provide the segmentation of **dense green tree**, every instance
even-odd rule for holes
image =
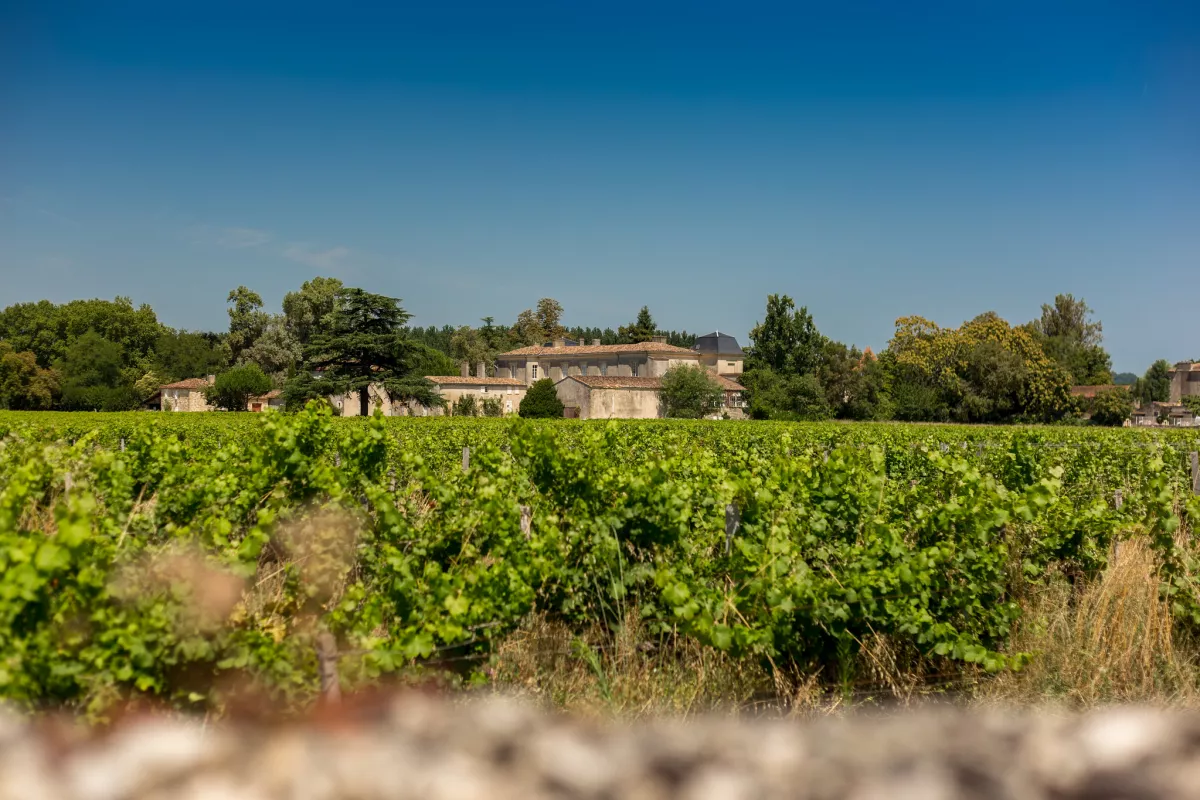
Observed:
[[[663,378],[659,394],[665,417],[672,418],[700,419],[711,415],[720,411],[724,404],[724,390],[712,374],[702,366],[686,365],[678,365],[668,369]]]
[[[485,417],[499,417],[503,415],[503,403],[499,397],[487,397],[482,399],[480,406],[480,414]]]
[[[230,321],[228,341],[233,362],[238,362],[241,358],[243,351],[251,347],[263,333],[270,321],[270,315],[263,310],[263,302],[260,295],[244,286],[240,286],[228,294],[227,301],[231,306],[228,310]]]
[[[0,409],[23,410],[44,410],[52,407],[58,395],[60,378],[55,370],[38,366],[35,354],[31,351],[17,352],[6,341],[0,341]]]
[[[123,366],[131,366],[150,357],[156,342],[165,329],[158,321],[153,309],[144,304],[135,308],[128,297],[118,297],[111,301],[98,299],[72,301],[58,306],[46,301],[12,305],[0,312],[0,340],[6,341],[18,352],[30,351],[34,353],[40,366],[47,367],[62,359],[75,340],[90,331],[119,346]]]
[[[1134,373],[1122,372],[1124,373],[1117,373],[1113,375],[1113,383],[1116,385],[1127,385],[1131,386],[1137,384],[1138,376]]]
[[[518,413],[522,418],[562,418],[564,411],[564,406],[557,394],[554,383],[550,378],[544,378],[533,383],[528,390],[520,405]]]
[[[410,316],[400,305],[400,300],[354,288],[342,288],[337,295],[336,307],[329,319],[329,326],[313,336],[305,349],[306,373],[320,373],[320,380],[310,382],[319,386],[321,395],[355,394],[359,397],[360,415],[367,416],[369,408],[369,389],[372,384],[381,384],[394,402],[413,400],[427,406],[441,407],[444,402],[434,386],[416,371],[426,355],[424,347],[406,338],[404,327]]]
[[[890,415],[890,405],[887,394],[888,374],[886,369],[873,354],[829,339],[824,346],[821,363],[817,374],[825,394],[827,403],[837,418],[861,420],[884,419]]]
[[[139,399],[133,387],[134,380],[123,366],[123,354],[121,346],[104,338],[93,330],[76,338],[55,367],[62,376],[62,406],[69,410],[114,411],[133,409],[138,405]]]
[[[618,329],[618,335],[622,342],[635,343],[641,343],[649,341],[658,334],[658,329],[647,306],[643,306],[638,313],[635,321],[623,326]]]
[[[258,338],[248,347],[243,350],[240,357],[240,363],[249,363],[258,365],[272,380],[276,385],[282,385],[283,381],[303,358],[303,349],[300,342],[288,327],[285,317],[275,316],[270,318]]]
[[[217,376],[215,382],[205,392],[207,402],[215,407],[228,411],[247,411],[249,398],[267,393],[273,386],[272,381],[257,364],[247,363],[233,367]]]
[[[1102,346],[1102,324],[1091,319],[1092,311],[1082,298],[1078,299],[1069,294],[1056,296],[1053,304],[1043,304],[1041,317],[1028,326],[1035,333],[1046,355],[1061,365],[1069,374],[1075,385],[1102,385],[1112,382],[1111,358]]]
[[[761,367],[743,375],[742,385],[747,389],[748,414],[755,419],[766,419],[804,421],[828,419],[832,416],[832,411],[826,399],[824,389],[815,375],[782,374],[768,368]]]
[[[1112,388],[1098,392],[1091,402],[1091,420],[1094,424],[1106,426],[1121,426],[1129,419],[1133,409],[1133,399],[1130,391],[1124,388]]]
[[[228,365],[229,352],[220,335],[211,333],[168,330],[160,335],[155,344],[152,365],[153,372],[165,382],[169,382],[218,373]]]
[[[527,309],[519,314],[516,323],[510,331],[510,342],[517,346],[527,346],[540,345],[564,335],[566,330],[561,324],[563,309],[560,303],[552,298],[543,298],[538,301],[536,309]]]
[[[452,405],[452,415],[457,416],[468,416],[473,417],[479,415],[479,410],[478,403],[474,395],[466,394],[459,397]]]
[[[343,282],[336,278],[324,277],[316,277],[303,283],[298,291],[286,293],[282,306],[287,329],[301,346],[307,344],[316,332],[329,325],[335,308],[337,294],[343,287]]]
[[[750,346],[747,353],[746,366],[748,370],[767,368],[782,375],[801,375],[814,374],[820,366],[826,339],[820,333],[806,307],[796,309],[793,300],[785,295],[768,295],[766,315],[763,322],[755,325],[750,334]]]
[[[434,326],[423,327],[419,326],[405,328],[405,338],[413,342],[438,351],[449,357],[452,351],[451,341],[458,328],[449,325],[445,325],[440,327]]]
[[[1142,378],[1135,383],[1133,393],[1136,399],[1142,403],[1157,402],[1165,402],[1169,400],[1171,379],[1170,373],[1171,364],[1163,359],[1159,359],[1150,366]]]
[[[480,330],[467,326],[461,326],[455,333],[451,340],[451,356],[457,364],[466,363],[473,374],[477,364],[482,361],[485,365],[485,370],[489,368],[496,354],[484,337]]]

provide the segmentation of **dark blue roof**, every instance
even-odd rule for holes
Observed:
[[[744,355],[736,339],[730,335],[718,331],[697,338],[693,349],[702,353],[713,353],[721,355]]]

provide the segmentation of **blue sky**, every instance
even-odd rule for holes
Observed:
[[[917,313],[949,326],[992,309],[1014,322],[1029,320],[1059,291],[1083,295],[1102,320],[1116,369],[1142,372],[1152,359],[1200,356],[1200,7],[1194,2],[869,2],[821,3],[445,2],[416,4],[160,2],[57,3],[17,0],[0,11],[0,301],[130,295],[175,327],[222,329],[228,289],[248,284],[276,310],[283,294],[318,273],[401,298],[420,324],[469,324],[488,314],[508,323],[543,295],[562,301],[568,324],[617,326],[648,304],[663,327],[731,331],[743,341],[773,291],[807,305],[826,335],[879,349],[899,316]]]

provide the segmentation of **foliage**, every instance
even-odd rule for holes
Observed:
[[[1020,419],[1049,421],[1060,418],[1071,410],[1069,375],[1056,363],[1047,357],[1034,335],[1024,328],[1015,328],[990,311],[954,329],[942,328],[922,317],[904,317],[897,320],[895,334],[889,345],[901,382],[937,394],[930,404],[931,410],[945,409],[949,419],[961,422],[996,422]],[[911,404],[903,394],[908,390],[900,387],[896,413],[906,413]],[[924,419],[938,419],[932,413]]]
[[[217,374],[228,365],[230,356],[228,346],[218,334],[169,330],[162,333],[155,342],[152,371],[165,383]]]
[[[765,368],[783,375],[795,374],[802,375],[814,374],[820,365],[826,340],[817,329],[806,307],[796,310],[793,301],[788,295],[768,295],[766,314],[763,322],[755,325],[750,334],[750,346],[747,352],[746,367],[748,371]]]
[[[274,384],[281,385],[287,376],[301,360],[303,355],[301,343],[290,330],[284,318],[280,316],[274,316],[269,319],[258,338],[241,353],[239,363],[255,364],[266,374],[270,376]]]
[[[336,307],[337,294],[343,287],[342,281],[336,278],[323,277],[319,276],[303,283],[298,291],[288,292],[284,297],[282,306],[288,332],[302,346],[307,344],[317,332],[330,324],[332,315]]]
[[[455,416],[465,416],[472,417],[480,415],[477,401],[474,395],[468,394],[464,394],[457,399],[452,405],[452,414]]]
[[[891,406],[888,394],[889,375],[886,367],[868,350],[864,352],[840,342],[829,340],[825,344],[820,367],[817,376],[826,396],[826,402],[837,418],[863,420],[890,418]]]
[[[424,348],[405,337],[404,326],[410,316],[400,305],[400,300],[366,292],[357,288],[343,288],[337,292],[336,307],[330,317],[329,327],[312,337],[305,349],[306,368],[300,382],[305,391],[318,390],[324,396],[349,394],[358,396],[361,416],[368,416],[370,386],[381,384],[393,401],[415,401],[428,407],[440,407],[444,403],[432,384],[415,371],[425,354]],[[319,372],[321,377],[314,382],[311,372]],[[298,395],[301,391],[294,387],[290,396]]]
[[[566,332],[561,323],[563,309],[560,303],[552,298],[543,298],[538,301],[536,309],[526,309],[519,314],[516,323],[510,331],[511,342],[514,346],[531,345],[540,345],[562,336]]]
[[[0,339],[7,341],[16,352],[32,351],[41,367],[49,367],[67,356],[67,351],[79,337],[91,331],[117,345],[121,355],[123,366],[130,366],[149,355],[164,328],[160,325],[152,308],[144,304],[135,308],[129,297],[118,297],[111,301],[97,299],[72,301],[59,306],[44,300],[34,303],[14,304],[0,311]]]
[[[485,372],[495,358],[496,352],[485,338],[484,334],[480,330],[467,326],[462,326],[452,335],[450,344],[451,350],[450,354],[453,359],[460,364],[466,363],[470,370],[474,371],[477,364],[481,363],[485,364]]]
[[[243,352],[255,344],[262,335],[270,321],[270,315],[263,310],[263,302],[260,295],[244,286],[239,286],[228,294],[227,302],[233,306],[227,310],[230,321],[229,334],[227,340],[231,354],[231,359],[235,362],[241,360]]]
[[[564,406],[557,394],[554,383],[550,378],[543,378],[533,383],[529,388],[519,406],[519,416],[527,419],[546,418],[562,418],[564,411]]]
[[[501,399],[497,397],[484,397],[480,403],[480,415],[486,417],[501,417],[503,414],[503,403]]]
[[[34,410],[51,408],[59,391],[60,377],[56,370],[38,367],[35,354],[30,351],[16,352],[8,342],[0,340],[0,408],[16,410]]]
[[[106,339],[94,331],[90,331],[75,339],[62,359],[56,363],[56,369],[62,376],[62,406],[69,410],[114,411],[136,408],[140,399],[133,388],[134,378],[123,366],[122,350],[119,344]]]
[[[214,407],[229,411],[246,411],[250,397],[262,395],[271,390],[273,386],[271,378],[267,376],[257,364],[250,363],[236,366],[218,375],[213,385],[205,391],[206,401]]]
[[[1170,397],[1171,376],[1170,376],[1171,364],[1163,359],[1159,359],[1150,366],[1142,378],[1135,383],[1133,392],[1138,401],[1144,404],[1152,402],[1167,402]]]
[[[1193,629],[1200,625],[1195,543],[1178,535],[1181,512],[1193,526],[1200,518],[1185,454],[1200,442],[1197,432],[769,423],[726,426],[691,420],[558,424],[495,420],[333,418],[317,405],[297,415],[185,415],[0,413],[0,638],[0,699],[27,709],[63,705],[99,716],[124,699],[146,698],[198,713],[218,713],[230,700],[227,687],[250,684],[296,705],[312,701],[318,685],[312,642],[325,629],[340,640],[342,681],[356,687],[423,662],[433,669],[449,647],[464,670],[486,664],[492,645],[534,613],[576,631],[636,614],[654,637],[680,637],[728,657],[770,662],[786,681],[810,677],[827,687],[856,682],[850,671],[864,642],[877,635],[919,658],[936,681],[960,668],[1018,668],[1032,656],[1013,649],[1010,636],[1028,592],[1054,574],[1084,581],[1100,573],[1118,536],[1144,536],[1153,547],[1176,624]],[[740,528],[726,540],[725,505],[740,508]],[[533,512],[528,535],[521,530],[521,505]],[[472,447],[469,471],[459,466],[464,445]],[[1109,503],[1116,487],[1125,493],[1121,510]]]
[[[1041,317],[1029,325],[1046,354],[1070,374],[1072,382],[1077,385],[1105,385],[1112,381],[1110,356],[1102,347],[1102,324],[1091,320],[1092,311],[1082,298],[1077,299],[1070,294],[1056,296],[1053,305],[1043,304]]]
[[[623,343],[641,343],[649,341],[658,334],[658,329],[647,306],[642,306],[634,322],[619,328],[618,333],[619,341]]]
[[[743,384],[747,390],[749,415],[755,419],[766,419],[800,421],[829,419],[833,414],[826,399],[824,389],[815,375],[794,375],[780,374],[768,368],[759,368],[743,375]]]
[[[1098,425],[1114,427],[1123,425],[1130,417],[1134,406],[1131,394],[1126,388],[1117,387],[1098,392],[1091,402],[1091,421]]]
[[[1191,395],[1193,396],[1185,396],[1181,398],[1182,405],[1195,415],[1200,416],[1200,396]]]
[[[712,415],[721,410],[724,404],[724,390],[711,373],[702,366],[678,365],[668,369],[662,379],[662,386],[659,393],[666,418],[699,419]]]

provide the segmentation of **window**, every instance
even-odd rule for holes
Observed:
[[[488,388],[485,384],[482,388],[482,393],[486,393],[488,392]]]
[[[512,403],[511,399],[505,402],[505,409],[506,413],[512,413]]]
[[[736,365],[736,363],[731,361],[732,362],[727,362],[727,366],[731,367],[735,367]]]
[[[535,364],[531,366],[531,372],[532,380],[538,380],[538,366],[539,365]]]
[[[608,368],[606,363],[600,363],[600,372],[601,376],[607,376],[607,368]]]

